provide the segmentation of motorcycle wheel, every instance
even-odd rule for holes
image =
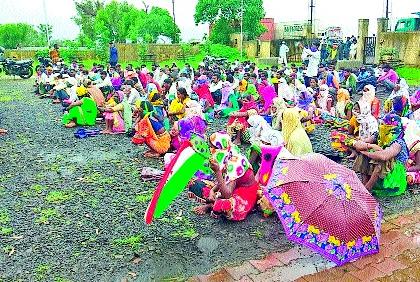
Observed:
[[[33,69],[32,67],[28,67],[26,70],[26,73],[24,74],[22,73],[18,75],[23,79],[29,79],[33,74]]]

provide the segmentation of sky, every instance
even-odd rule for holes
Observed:
[[[0,24],[18,22],[24,22],[34,25],[47,22],[53,26],[53,39],[75,39],[80,31],[71,18],[76,15],[73,0],[1,0],[2,6],[0,10]],[[357,27],[358,19],[365,18],[370,19],[370,34],[376,33],[376,19],[384,15],[384,0],[314,0],[315,8],[315,17],[321,29],[330,26],[341,26],[345,36],[357,35]],[[309,18],[309,0],[296,0],[292,1],[280,0],[263,0],[266,13],[266,17],[274,18],[275,22],[304,21]],[[195,25],[193,16],[195,11],[195,6],[198,0],[175,0],[175,10],[176,22],[181,30],[181,37],[184,42],[193,39],[201,39],[208,30],[208,25]],[[397,18],[410,17],[412,12],[420,11],[420,0],[389,0],[391,4],[391,23],[395,24]],[[147,4],[168,9],[172,13],[172,0],[144,0]],[[144,8],[141,0],[127,0],[139,8]],[[45,13],[43,2],[45,1]]]

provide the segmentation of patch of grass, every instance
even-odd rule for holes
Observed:
[[[192,227],[188,227],[185,229],[176,231],[176,232],[171,233],[171,236],[176,237],[188,239],[193,239],[199,236],[198,232],[193,228]]]
[[[197,231],[195,230],[194,225],[189,219],[184,217],[183,218],[181,214],[178,215],[166,218],[158,219],[163,222],[170,224],[173,229],[176,230],[170,235],[173,237],[189,239],[193,239],[197,237],[199,235]]]
[[[54,279],[54,282],[71,282],[71,280],[64,278],[60,276],[56,276]]]
[[[80,181],[88,184],[101,185],[114,185],[116,182],[114,178],[115,177],[108,177],[98,172],[94,172],[94,173],[88,175],[80,179]]]
[[[35,223],[42,224],[46,224],[50,223],[50,221],[61,216],[61,214],[55,209],[48,208],[48,209],[37,210],[33,210],[38,214],[39,214],[39,217],[35,219]]]
[[[13,233],[13,228],[9,226],[9,225],[11,221],[10,217],[7,211],[5,210],[0,210],[0,235],[7,236]]]
[[[35,276],[36,280],[40,281],[44,281],[46,277],[51,270],[51,267],[47,264],[41,264],[37,266],[35,270]]]
[[[149,190],[149,191],[142,192],[134,198],[136,202],[141,204],[149,202],[152,198],[154,192],[153,190]]]
[[[12,234],[13,232],[13,228],[11,227],[2,227],[4,226],[0,227],[0,235],[7,236]]]
[[[112,242],[117,246],[128,246],[132,248],[134,250],[138,250],[142,241],[142,235],[138,234],[140,235],[135,235],[124,238],[116,239]]]
[[[72,198],[73,197],[69,194],[65,192],[61,191],[50,191],[46,197],[46,201],[50,203],[61,203],[68,200]]]
[[[264,233],[259,229],[252,231],[250,234],[254,236],[259,239],[265,238],[264,237]]]
[[[14,250],[14,247],[11,245],[6,245],[6,246],[2,248],[3,252],[7,254],[8,254]]]
[[[401,77],[405,79],[410,86],[420,86],[420,68],[414,67],[401,67],[396,69],[397,74]]]

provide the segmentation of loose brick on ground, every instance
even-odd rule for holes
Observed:
[[[382,277],[386,276],[386,275],[377,269],[371,266],[367,266],[367,267],[361,270],[353,272],[351,272],[351,274],[362,281],[369,281]]]
[[[290,263],[290,261],[294,260],[298,258],[300,254],[298,249],[299,248],[295,247],[283,253],[274,253],[273,255],[280,261],[286,265]]]
[[[392,272],[397,271],[395,270],[403,269],[407,267],[406,265],[392,258],[387,258],[382,262],[377,264],[371,265],[382,272],[387,275],[392,274]]]
[[[245,276],[252,274],[258,274],[259,272],[257,269],[248,262],[247,261],[242,264],[242,265],[234,267],[226,267],[226,271],[236,280],[238,280]]]
[[[222,269],[216,272],[212,273],[208,275],[201,275],[195,277],[201,282],[234,282],[234,280],[232,276],[225,270],[227,269],[222,268]]]
[[[276,258],[273,254],[269,254],[268,256],[260,260],[251,260],[249,261],[251,264],[252,265],[260,271],[262,272],[275,266],[281,266],[284,264]]]

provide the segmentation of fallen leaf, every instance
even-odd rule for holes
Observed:
[[[133,278],[134,278],[138,275],[137,274],[133,272],[129,272],[128,275],[129,275]]]
[[[13,255],[15,253],[15,249],[13,246],[12,248],[8,254],[9,257]]]
[[[10,238],[17,240],[23,239],[23,236],[13,236]]]
[[[96,235],[99,235],[99,229],[97,227],[95,231]]]

